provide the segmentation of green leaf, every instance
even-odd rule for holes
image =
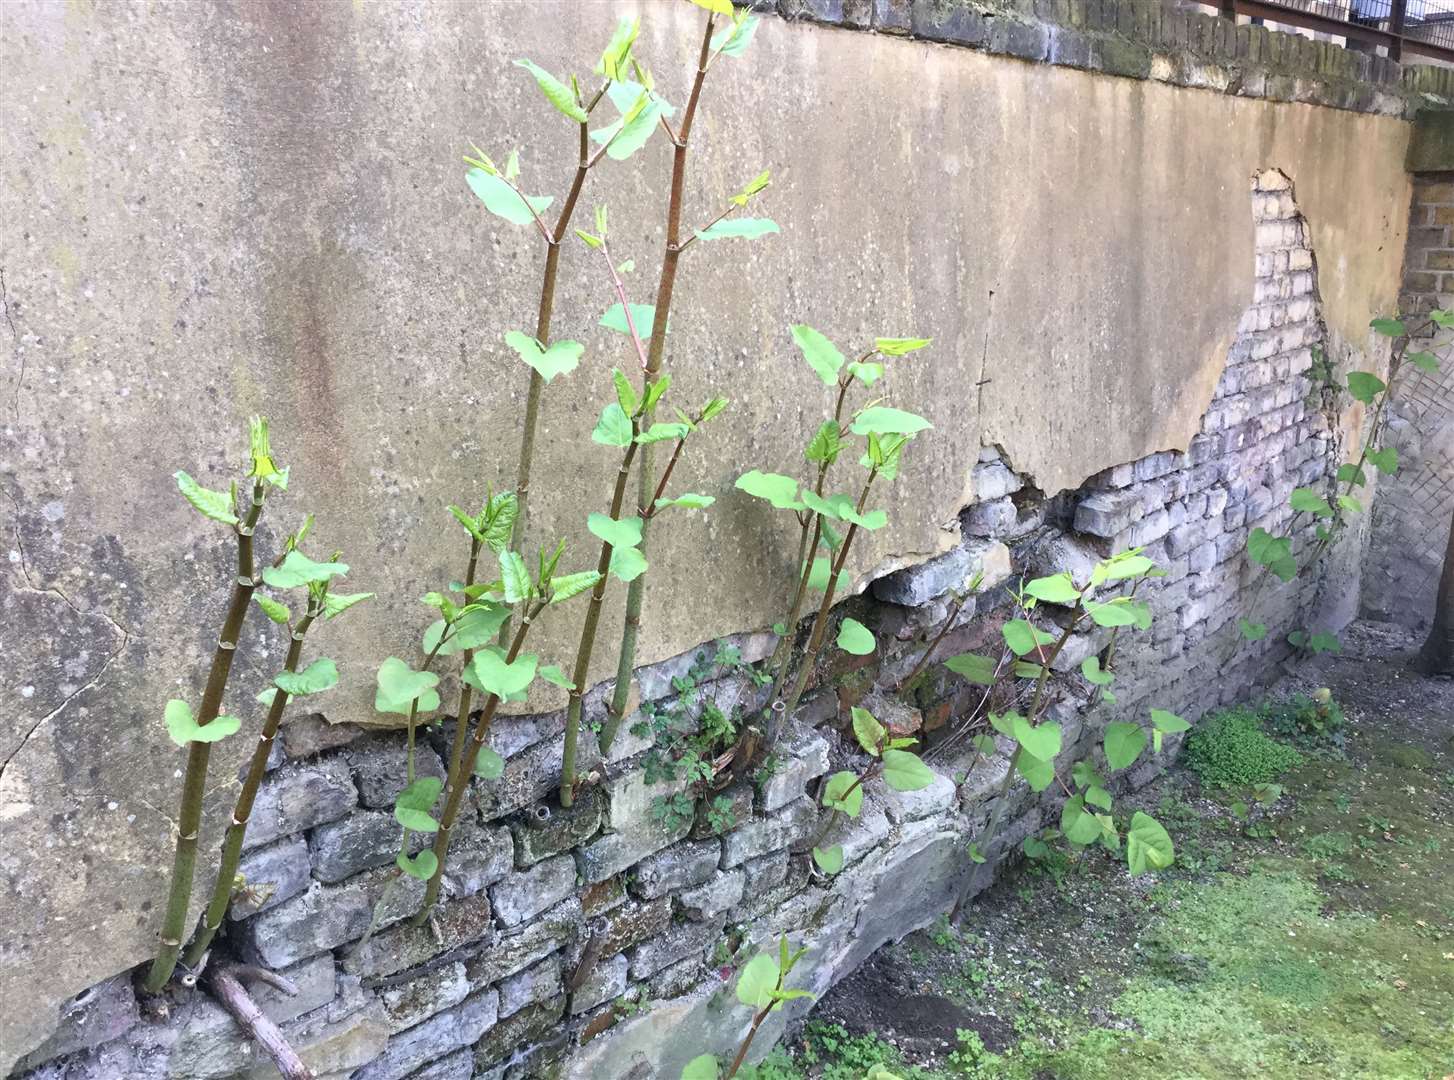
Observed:
[[[600,581],[601,575],[595,571],[583,571],[559,577],[552,577],[550,603],[554,604],[563,602],[592,588]]]
[[[992,658],[972,653],[966,653],[944,660],[945,667],[973,683],[984,686],[992,686],[995,680],[996,662]]]
[[[438,866],[437,858],[432,850],[423,849],[411,858],[406,852],[400,851],[396,857],[396,864],[406,875],[421,881],[427,881],[432,878]]]
[[[1079,601],[1081,595],[1068,573],[1060,573],[1056,575],[1034,579],[1026,584],[1024,591],[1037,599],[1050,603],[1064,605],[1073,605]]]
[[[716,497],[693,493],[684,493],[673,498],[658,498],[654,505],[657,510],[675,507],[680,507],[686,509],[704,509],[714,504]]]
[[[1016,770],[1025,778],[1033,791],[1040,792],[1049,787],[1054,780],[1054,767],[1052,763],[1046,762],[1024,752],[1015,757]]]
[[[610,573],[623,582],[628,583],[641,575],[648,567],[647,560],[638,547],[613,547],[608,569]]]
[[[837,385],[838,375],[846,361],[836,346],[818,331],[804,324],[797,324],[790,329],[794,341],[802,352],[805,359],[825,385],[832,387]]]
[[[625,75],[627,71],[627,59],[639,31],[639,17],[623,16],[618,20],[617,26],[610,41],[603,53],[596,70],[611,80],[615,80]]]
[[[652,423],[646,431],[636,436],[636,444],[643,445],[686,438],[690,431],[689,426],[685,423],[663,422]]]
[[[664,115],[669,115],[671,110],[660,98],[642,88],[637,91],[637,98],[620,119],[605,128],[591,132],[591,139],[607,146],[606,154],[613,160],[622,161],[626,160],[643,147],[657,128],[660,118]]]
[[[841,430],[837,422],[830,419],[822,423],[805,450],[805,457],[810,462],[816,463],[833,462],[844,444],[840,437]]]
[[[722,55],[736,57],[741,55],[748,48],[760,21],[758,15],[746,14],[731,27],[715,36],[711,48]],[[749,196],[761,188],[745,193]],[[766,178],[767,172],[761,175]]]
[[[1113,771],[1126,768],[1137,760],[1147,743],[1147,734],[1138,724],[1118,721],[1108,724],[1104,736],[1103,746],[1108,768]]]
[[[746,964],[739,975],[735,994],[741,1003],[755,1009],[766,1008],[772,1001],[779,977],[779,963],[770,953],[760,953]]]
[[[1363,508],[1361,503],[1354,496],[1343,494],[1339,494],[1336,498],[1337,503],[1340,508],[1346,512],[1351,513],[1361,513]]]
[[[505,762],[499,753],[487,746],[482,746],[477,755],[474,767],[474,774],[484,780],[491,781],[500,779],[505,769]]]
[[[1347,382],[1350,394],[1357,400],[1366,404],[1371,403],[1378,394],[1387,388],[1378,377],[1370,373],[1361,371],[1354,371],[1347,374]]]
[[[305,696],[324,691],[336,685],[339,676],[333,660],[326,658],[321,658],[314,661],[301,672],[280,672],[274,679],[275,685],[293,697]]]
[[[1012,734],[1025,753],[1045,762],[1052,762],[1061,750],[1061,729],[1057,723],[1042,723],[1034,726],[1025,718],[1017,714],[1014,718]]]
[[[434,688],[439,682],[438,676],[431,672],[414,671],[403,660],[390,656],[381,664],[377,674],[377,686],[374,706],[377,712],[409,714],[411,701],[419,700],[418,712],[429,712],[439,707],[439,698]]]
[[[1440,361],[1436,355],[1427,351],[1416,351],[1406,355],[1405,359],[1427,373],[1436,374],[1440,369]]]
[[[719,396],[708,400],[703,406],[699,415],[698,423],[705,423],[714,418],[725,410],[729,404],[728,399]]]
[[[716,14],[725,15],[730,18],[735,14],[731,0],[691,0],[695,5]]]
[[[1356,486],[1364,486],[1367,482],[1365,472],[1355,464],[1349,463],[1340,466],[1337,471],[1336,478],[1339,483],[1344,483]]]
[[[1306,646],[1315,654],[1330,652],[1336,653],[1341,651],[1341,643],[1336,635],[1324,631],[1311,635]]]
[[[1114,679],[1114,673],[1101,669],[1098,657],[1090,656],[1081,663],[1081,671],[1083,676],[1094,685],[1101,686],[1109,685]]]
[[[641,543],[642,535],[642,518],[636,516],[613,519],[608,515],[600,513],[591,513],[588,518],[587,525],[590,532],[602,541],[615,547],[635,547]]]
[[[854,772],[840,771],[831,776],[825,786],[823,796],[823,806],[840,811],[851,817],[858,818],[863,800],[863,786]]]
[[[871,433],[880,434],[896,434],[911,435],[933,427],[931,423],[916,414],[886,406],[873,406],[859,412],[854,418],[851,427],[853,433],[863,435]]]
[[[448,639],[439,645],[447,624],[442,620],[438,620],[427,629],[423,638],[422,647],[425,654],[437,651],[440,656],[450,656],[465,650],[475,649],[494,639],[499,629],[510,616],[509,606],[482,601],[457,616],[451,627]]]
[[[795,479],[780,474],[764,473],[754,469],[744,474],[737,479],[734,486],[750,495],[770,502],[776,509],[803,510],[803,504],[797,500],[798,486]]]
[[[278,624],[287,624],[291,619],[291,612],[288,607],[277,601],[255,593],[253,599],[269,619]]]
[[[978,843],[970,843],[967,853],[972,862],[976,864],[982,864],[986,862],[986,857],[980,849]]]
[[[1112,798],[1109,792],[1099,785],[1092,785],[1085,791],[1085,801],[1089,804],[1094,805],[1106,810],[1110,810],[1112,805]]]
[[[878,756],[880,745],[888,734],[887,730],[868,710],[855,706],[851,708],[852,725],[855,736],[861,747],[871,755]]]
[[[875,636],[861,623],[850,617],[846,617],[841,624],[836,643],[840,649],[854,655],[867,655],[873,652],[876,646]]]
[[[703,240],[714,240],[732,238],[754,239],[780,232],[779,226],[772,220],[767,218],[729,218],[717,222],[707,228],[695,232],[696,238]]]
[[[1093,572],[1092,579],[1093,583],[1098,584],[1108,580],[1122,580],[1143,576],[1150,573],[1156,569],[1156,564],[1150,559],[1133,550],[1120,553],[1098,564]]]
[[[1373,330],[1381,335],[1393,338],[1404,336],[1407,332],[1406,326],[1400,319],[1381,317],[1372,320],[1370,325]]]
[[[1398,453],[1396,448],[1391,445],[1380,450],[1369,449],[1365,455],[1368,462],[1372,464],[1384,475],[1394,475],[1398,469]]]
[[[1185,720],[1179,716],[1166,710],[1155,708],[1150,708],[1150,718],[1156,731],[1164,733],[1175,733],[1189,730],[1191,725]]]
[[[1284,537],[1275,537],[1262,527],[1257,527],[1250,533],[1247,543],[1248,556],[1255,562],[1268,567],[1275,574],[1284,581],[1291,580],[1296,574],[1296,565],[1291,555],[1291,545],[1289,539]]]
[[[374,592],[367,592],[352,594],[334,594],[330,592],[324,595],[324,617],[331,620],[355,605],[375,596]]]
[[[574,689],[574,684],[558,665],[548,665],[539,669],[538,675],[546,681],[556,686],[569,691]]]
[[[812,851],[812,856],[816,864],[823,873],[830,876],[837,874],[842,870],[844,863],[844,853],[842,845],[834,845],[828,848],[814,847]]]
[[[858,513],[855,501],[851,496],[841,493],[819,496],[815,492],[804,489],[800,496],[803,506],[825,517],[849,522],[871,531],[883,527],[887,522],[887,514],[879,509],[862,514]]]
[[[819,592],[825,591],[828,585],[831,571],[830,559],[822,556],[813,558],[810,568],[807,583],[807,588],[812,591]],[[840,571],[835,586],[835,592],[845,590],[850,580],[850,575],[845,571]]]
[[[628,378],[618,368],[612,368],[612,379],[618,402],[624,414],[630,417],[635,415],[641,402],[634,387]]]
[[[1437,325],[1443,328],[1447,329],[1454,326],[1454,311],[1437,309],[1429,312],[1429,318]]]
[[[929,345],[933,339],[913,338],[876,338],[875,343],[875,350],[883,355],[897,357],[923,348]]]
[[[851,376],[857,379],[865,386],[871,386],[883,377],[885,369],[883,364],[872,362],[854,361],[847,364],[847,369]]]
[[[235,733],[240,729],[241,720],[235,716],[220,715],[204,726],[198,724],[189,705],[184,700],[170,699],[164,708],[164,719],[169,736],[176,745],[185,746],[191,743],[214,743]]]
[[[567,340],[554,342],[548,349],[543,349],[537,340],[518,331],[511,331],[505,334],[504,340],[528,365],[540,374],[546,384],[558,375],[567,374],[576,368],[584,352],[584,344]]]
[[[588,117],[585,111],[577,102],[570,88],[530,60],[521,58],[515,61],[515,65],[523,68],[530,72],[539,87],[553,106],[566,116],[579,124],[587,123]]]
[[[526,225],[533,223],[536,214],[543,213],[554,201],[552,196],[528,197],[528,201],[499,175],[489,173],[477,166],[467,170],[466,179],[471,189],[491,213],[513,224]]]
[[[278,589],[288,589],[316,582],[326,582],[337,576],[344,576],[350,568],[345,564],[334,562],[321,563],[315,562],[295,549],[287,553],[280,565],[266,568],[262,575],[263,581],[271,587]]]
[[[895,749],[886,749],[883,753],[883,777],[887,785],[899,791],[908,791],[919,790],[933,784],[934,774],[919,757],[907,751]]]
[[[396,805],[394,809],[394,816],[397,822],[405,828],[411,831],[421,833],[432,833],[437,831],[440,826],[438,821],[428,812],[402,805]]]
[[[517,604],[533,595],[533,587],[530,573],[522,557],[516,552],[506,550],[498,555],[504,594],[507,603]]]
[[[233,511],[232,498],[228,493],[215,491],[201,487],[187,472],[178,470],[173,476],[180,491],[190,504],[207,518],[224,524],[235,525],[240,521]]]
[[[1154,819],[1139,810],[1133,816],[1126,836],[1128,868],[1133,875],[1138,875],[1149,869],[1160,870],[1171,866],[1174,860],[1174,851],[1171,839],[1164,828]]]
[[[1038,645],[1042,646],[1052,644],[1055,638],[1039,630],[1022,618],[1006,621],[1002,628],[1002,634],[1007,644],[1017,656],[1024,656],[1034,651]]]
[[[1099,839],[1102,832],[1100,824],[1093,815],[1086,811],[1085,795],[1076,795],[1065,803],[1062,812],[1060,827],[1062,833],[1070,843],[1083,847]]]
[[[1017,677],[1031,679],[1039,679],[1046,669],[1044,665],[1018,660],[1012,664],[1012,672]]]
[[[526,690],[534,679],[537,668],[537,657],[532,654],[524,654],[508,664],[502,652],[494,648],[486,648],[476,653],[473,659],[462,675],[463,680],[475,688],[504,699]]]
[[[1109,627],[1133,626],[1137,621],[1137,615],[1127,598],[1118,598],[1113,601],[1105,603],[1088,602],[1085,606],[1086,611],[1097,625]]]
[[[654,323],[655,305],[636,304],[630,304],[631,321],[643,343],[650,339]],[[622,305],[618,302],[606,310],[599,320],[599,325],[625,335],[630,333]]]
[[[1318,517],[1332,517],[1335,513],[1326,498],[1311,488],[1301,487],[1293,490],[1290,497],[1289,504],[1294,511],[1310,513]]]
[[[592,440],[598,444],[616,447],[625,447],[631,444],[633,433],[631,422],[618,403],[612,402],[605,407],[591,435]]]

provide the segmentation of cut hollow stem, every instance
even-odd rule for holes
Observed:
[[[160,947],[143,985],[147,993],[160,993],[174,971],[186,931],[187,914],[192,888],[211,743],[191,742],[189,748],[177,828],[177,838],[169,894],[160,935]],[[260,478],[254,484],[248,514],[233,527],[237,538],[237,571],[225,619],[215,649],[204,694],[195,718],[198,726],[203,728],[218,716],[240,634],[257,581],[254,575],[253,537],[265,500],[265,486]]]

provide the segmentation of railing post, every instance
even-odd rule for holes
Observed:
[[[1388,44],[1388,58],[1394,61],[1401,61],[1401,40],[1404,30],[1406,7],[1407,0],[1391,0],[1389,31],[1395,38]]]
[[[1220,8],[1219,13],[1220,17],[1235,21],[1236,17],[1236,11],[1235,0],[1219,0],[1219,4]]]

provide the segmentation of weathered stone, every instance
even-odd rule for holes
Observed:
[[[528,1007],[501,1021],[476,1044],[474,1051],[475,1068],[478,1074],[510,1054],[543,1038],[555,1028],[564,1013],[566,999],[563,995],[550,1001]]]
[[[560,903],[529,924],[513,932],[500,935],[488,948],[466,961],[466,970],[473,987],[483,987],[497,982],[524,969],[558,949],[572,950],[579,939],[583,923],[580,902],[575,897]]]
[[[1077,531],[1104,538],[1114,538],[1129,528],[1142,517],[1143,512],[1141,494],[1134,489],[1120,491],[1101,491],[1092,493],[1080,501],[1075,510],[1074,527]]]
[[[1018,511],[1012,499],[1008,495],[1001,498],[975,504],[965,511],[961,518],[962,527],[967,535],[982,538],[988,538],[1002,535],[1014,527],[1018,519]]]
[[[646,998],[654,1002],[679,997],[698,989],[706,977],[706,962],[702,956],[694,954],[667,966],[653,975],[645,984]]]
[[[343,819],[315,828],[309,836],[305,855],[311,860],[313,876],[327,883],[334,883],[367,869],[394,862],[399,848],[401,828],[389,811],[359,811]],[[415,852],[432,842],[432,836],[422,833],[410,833],[410,851]]]
[[[300,714],[291,720],[286,719],[281,729],[281,739],[287,758],[294,759],[312,757],[350,744],[365,735],[364,729],[353,725],[330,723],[322,714]]]
[[[779,848],[784,848],[807,837],[815,825],[817,816],[813,801],[805,797],[796,800],[774,814],[758,818],[727,834],[723,839],[722,868],[730,868]]]
[[[228,918],[237,921],[276,906],[306,889],[311,881],[311,869],[307,845],[301,838],[294,837],[247,852],[240,860],[238,870],[248,885],[262,888],[237,895],[228,909]]]
[[[780,850],[755,858],[747,860],[741,864],[745,872],[744,891],[747,896],[759,895],[781,884],[786,877],[789,857],[787,850]]]
[[[346,764],[339,758],[316,762],[287,765],[267,775],[259,788],[243,844],[244,850],[250,850],[289,834],[339,819],[350,812],[358,803],[358,793]]]
[[[707,882],[678,894],[677,901],[682,911],[688,919],[695,921],[707,921],[738,904],[742,900],[746,877],[745,871],[740,868],[723,872]]]
[[[474,1054],[472,1048],[466,1047],[457,1050],[429,1064],[410,1075],[408,1080],[471,1080],[475,1077],[474,1070]]]
[[[498,996],[494,990],[486,990],[414,1027],[390,1038],[382,1054],[354,1074],[354,1080],[399,1080],[421,1066],[458,1048],[472,1044],[496,1024]]]
[[[121,975],[83,991],[63,1006],[58,1027],[48,1039],[17,1065],[16,1074],[25,1072],[41,1063],[62,1055],[86,1050],[121,1036],[137,1023],[139,1015],[136,999],[129,976]]]
[[[1001,462],[981,462],[972,469],[972,488],[976,502],[984,502],[1001,498],[1020,490],[1023,484],[1017,475]]]
[[[975,539],[964,542],[946,554],[921,564],[909,567],[873,582],[873,595],[880,600],[906,607],[918,607],[948,593],[951,589],[964,591],[976,573],[983,573],[982,587],[988,588],[1010,576],[1010,561],[1008,549],[1001,542]]]
[[[577,851],[576,856],[582,878],[588,883],[604,880],[686,836],[693,824],[692,816],[674,823],[660,821],[652,810],[654,800],[673,796],[685,786],[685,779],[650,784],[646,782],[644,769],[636,769],[607,782],[607,833]]]
[[[718,839],[682,842],[648,857],[638,864],[632,874],[631,892],[644,899],[654,899],[681,888],[696,885],[708,880],[716,873],[721,856],[722,846]]]
[[[389,1020],[391,1034],[413,1027],[432,1016],[461,1003],[470,992],[470,984],[463,963],[456,962],[442,966],[430,968],[411,980],[389,986],[380,991],[380,998]]]
[[[775,751],[779,755],[776,771],[758,788],[758,806],[764,813],[771,813],[804,794],[808,783],[829,769],[828,746],[821,736],[809,729],[794,727],[785,732]]]
[[[647,978],[668,965],[692,955],[700,956],[716,940],[722,929],[725,920],[720,917],[702,922],[675,923],[664,932],[634,947],[628,955],[630,976],[634,981]]]
[[[407,784],[407,748],[394,737],[373,733],[350,744],[342,753],[356,777],[360,804],[369,808],[392,808],[398,794]],[[415,749],[415,776],[445,778],[445,769],[438,755],[428,745],[421,742]]]
[[[427,924],[420,926],[405,924],[377,932],[365,948],[351,948],[343,962],[344,971],[367,979],[388,976],[425,962],[435,956],[486,937],[492,928],[489,899],[483,895],[472,895],[439,903],[433,911]]]
[[[528,870],[515,872],[491,887],[490,892],[496,915],[505,927],[517,926],[558,903],[574,890],[576,882],[576,863],[569,855],[560,855],[544,860]]]
[[[563,740],[547,739],[506,760],[503,776],[495,780],[472,785],[472,794],[484,821],[493,821],[543,800],[560,786],[563,756]],[[583,774],[599,762],[599,751],[595,738],[582,738],[579,744],[577,767]]]
[[[610,913],[604,922],[599,953],[603,958],[620,952],[663,931],[671,921],[671,900],[664,896],[648,902],[633,900]]]
[[[354,1070],[375,1059],[385,1050],[388,1038],[387,1022],[380,1004],[375,998],[349,996],[284,1026],[282,1033],[316,1077],[334,1079],[357,1075]],[[278,1070],[270,1060],[262,1060],[244,1075],[244,1080],[278,1080]],[[248,1038],[244,1050],[253,1049],[254,1042]]]
[[[752,817],[755,803],[755,786],[743,780],[730,786],[726,790],[712,794],[698,801],[696,819],[690,835],[692,839],[705,839],[718,836],[739,826]]]
[[[525,1007],[549,1000],[562,992],[561,957],[556,953],[530,967],[502,980],[499,985],[499,1014],[502,1019],[518,1012]]]
[[[403,879],[387,871],[376,871],[337,885],[315,884],[300,895],[240,923],[239,935],[245,955],[252,961],[278,969],[361,936],[369,925],[375,902],[380,899],[391,880],[398,883],[389,891],[380,916],[380,926],[386,926],[415,912],[423,893],[423,883],[411,878]]]
[[[583,914],[588,918],[610,911],[624,903],[627,899],[625,875],[619,875],[587,887],[581,893],[580,900]]]
[[[578,988],[570,996],[570,1015],[578,1015],[589,1011],[601,1004],[624,994],[627,984],[628,960],[624,954],[618,954],[597,962]]]
[[[452,895],[458,896],[475,894],[506,876],[514,866],[514,845],[510,830],[478,826],[472,818],[466,825],[457,825],[443,877],[445,888]]]
[[[586,841],[598,831],[602,817],[602,798],[596,788],[588,788],[579,795],[571,808],[538,806],[528,809],[510,820],[509,827],[515,841],[515,854],[517,865],[522,868],[530,867],[548,857],[571,849]]]

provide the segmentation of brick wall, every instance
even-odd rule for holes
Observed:
[[[1363,581],[1362,608],[1369,616],[1402,624],[1422,633],[1429,629],[1454,506],[1454,362],[1445,362],[1436,375],[1408,366],[1397,388],[1386,440],[1399,450],[1400,468],[1394,476],[1381,478],[1373,510],[1373,527]],[[1409,314],[1454,306],[1454,173],[1428,173],[1415,176],[1400,309]],[[1454,344],[1454,332],[1427,327],[1414,347],[1428,349]]]
[[[911,688],[902,684],[948,611],[948,592],[983,570],[986,588],[962,611],[939,656],[995,643],[1014,576],[1068,570],[1081,579],[1100,556],[1140,545],[1168,572],[1144,593],[1156,616],[1151,631],[1119,638],[1118,705],[1093,708],[1077,666],[1108,643],[1100,627],[1075,635],[1057,661],[1052,714],[1064,730],[1060,767],[1097,753],[1105,723],[1163,706],[1194,720],[1208,707],[1245,696],[1287,653],[1282,634],[1302,621],[1310,590],[1277,586],[1248,566],[1244,543],[1252,527],[1285,528],[1290,489],[1326,479],[1337,454],[1308,375],[1322,337],[1314,256],[1287,177],[1272,169],[1255,177],[1250,194],[1256,237],[1255,287],[1213,401],[1188,452],[1164,451],[1105,471],[1071,494],[1044,499],[991,447],[981,453],[960,547],[926,564],[893,573],[841,607],[874,630],[879,648],[868,657],[826,656],[770,770],[726,790],[733,821],[715,830],[706,816],[662,822],[652,800],[682,791],[685,780],[648,782],[648,738],[625,735],[596,767],[601,782],[567,812],[553,804],[560,771],[562,714],[501,719],[490,739],[507,764],[501,779],[477,785],[448,867],[445,898],[430,927],[409,927],[419,884],[390,885],[397,831],[388,809],[404,778],[403,736],[334,728],[317,716],[292,720],[258,799],[242,870],[249,883],[271,887],[232,911],[222,949],[294,980],[296,998],[261,989],[258,998],[318,1073],[362,1080],[570,1077],[676,1079],[684,1062],[705,1049],[730,1050],[748,1018],[720,999],[734,962],[718,943],[728,940],[740,960],[784,932],[810,949],[795,979],[820,994],[877,948],[990,884],[997,864],[1033,831],[1059,820],[1059,795],[1012,785],[1008,823],[977,868],[965,847],[983,828],[1008,767],[1008,742],[992,760],[977,759],[964,736],[984,727],[982,691],[937,666]],[[81,994],[51,1041],[28,1061],[34,1080],[267,1076],[254,1050],[221,1008],[200,995],[178,1002],[168,1018],[143,1022],[127,975]],[[845,871],[825,881],[805,854],[821,830],[814,798],[821,776],[863,763],[845,721],[856,703],[921,734],[937,779],[927,790],[901,794],[871,783],[859,818],[837,820],[823,842],[844,845]],[[739,672],[707,679],[705,692],[725,709],[759,703],[762,690]],[[692,653],[639,672],[644,701],[661,700],[696,658]],[[1180,742],[1172,736],[1162,757],[1146,757],[1117,779],[1123,790],[1151,780]],[[448,730],[426,738],[419,771],[439,776]],[[747,662],[765,659],[775,642],[768,633],[732,639]],[[1267,622],[1275,632],[1249,645],[1235,633],[1239,613]],[[759,1041],[762,1052],[806,1003],[773,1017]],[[374,904],[387,895],[377,935],[360,947]]]

